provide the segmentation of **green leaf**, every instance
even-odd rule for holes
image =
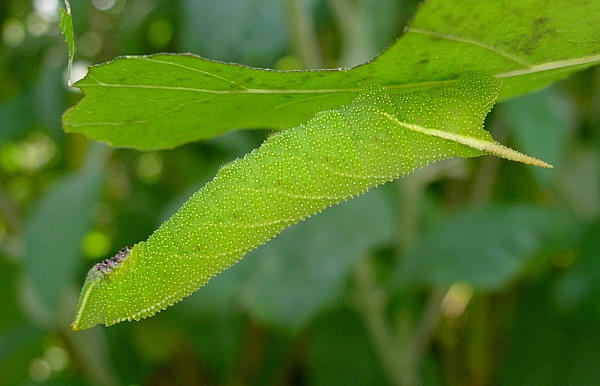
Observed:
[[[25,90],[17,97],[0,105],[0,145],[5,143],[23,138],[34,128],[47,128],[53,134],[63,135],[59,116],[65,107],[64,88],[62,77],[63,69],[59,66],[44,66],[41,70],[38,78],[33,87]]]
[[[469,209],[449,217],[424,235],[402,261],[397,272],[397,282],[404,286],[409,285],[422,285],[434,287],[448,286],[457,281],[466,281],[478,290],[498,290],[516,277],[535,252],[554,237],[558,238],[565,233],[567,227],[562,216],[550,211],[521,205],[505,206],[492,205]]]
[[[321,112],[305,124],[273,136],[250,154],[223,167],[212,181],[197,193],[147,240],[93,267],[86,278],[73,328],[80,329],[103,323],[109,325],[125,320],[139,319],[152,315],[195,291],[215,275],[239,260],[250,250],[267,241],[287,227],[330,206],[362,193],[373,187],[397,178],[431,162],[457,156],[472,157],[486,152],[543,166],[543,162],[531,158],[496,143],[482,127],[483,119],[493,104],[499,88],[499,82],[483,75],[470,74],[451,84],[403,95],[395,104],[380,85],[369,83],[354,102],[337,110]]]
[[[0,145],[20,137],[24,136],[32,129],[36,122],[36,115],[31,112],[35,109],[34,98],[34,94],[32,90],[28,90],[18,97],[4,104],[0,105],[0,127],[4,128],[0,132]]]
[[[78,266],[82,238],[91,226],[93,209],[99,200],[104,176],[104,162],[108,148],[97,144],[92,147],[84,167],[60,180],[41,199],[32,212],[26,224],[25,237],[26,248],[23,258],[23,263],[32,280],[34,287],[49,310],[55,309],[66,287],[71,283]]]
[[[273,66],[279,58],[285,54],[288,41],[288,28],[285,11],[286,3],[279,0],[263,0],[256,2],[249,2],[233,0],[207,1],[185,0],[182,3],[180,44],[179,48],[185,52],[195,52],[205,57],[224,61],[240,63],[256,66]],[[214,37],[218,30],[218,38]],[[227,23],[222,22],[227,19]]]
[[[551,83],[585,67],[600,63],[600,3],[583,0],[558,0],[549,5],[539,0],[507,1],[485,0],[432,0],[424,3],[403,37],[386,52],[375,60],[372,68],[365,66],[365,70],[376,70],[375,75],[395,83],[430,81],[453,78],[465,71],[480,71],[492,74],[504,81],[500,99],[522,94]],[[394,75],[383,78],[383,73],[389,73]]]
[[[578,144],[573,146],[562,160],[561,164],[561,168],[557,170],[558,184],[556,188],[558,194],[570,208],[581,218],[594,218],[600,214],[600,178],[590,176],[600,176],[600,152],[597,146],[592,144],[586,145]]]
[[[90,69],[88,76],[76,84],[85,92],[85,97],[63,116],[64,129],[115,145],[145,149],[169,148],[185,143],[211,137],[239,128],[265,128],[284,129],[298,125],[319,111],[338,107],[351,101],[359,91],[362,79],[375,78],[392,94],[402,94],[419,88],[454,80],[467,71],[487,72],[504,81],[501,92],[502,98],[518,95],[551,83],[569,74],[600,62],[600,2],[583,0],[557,0],[548,5],[536,0],[501,2],[494,0],[432,0],[424,3],[412,24],[392,47],[371,62],[351,69],[284,72],[252,68],[210,61],[193,55],[157,55],[124,57]]]
[[[561,160],[562,151],[566,148],[569,132],[573,125],[574,112],[573,107],[569,100],[552,88],[508,101],[499,105],[505,119],[507,127],[517,147],[528,153],[534,154],[552,164],[558,164]],[[549,170],[535,168],[532,172],[539,183],[547,186],[553,175]]]
[[[64,37],[68,47],[68,71],[67,73],[69,85],[71,85],[70,79],[71,71],[72,64],[76,49],[73,28],[72,18],[69,0],[65,0],[65,5],[66,9],[59,9],[59,26],[62,33]]]

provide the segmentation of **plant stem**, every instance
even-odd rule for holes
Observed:
[[[419,384],[418,370],[422,357],[426,352],[429,344],[441,318],[441,304],[448,288],[434,290],[430,296],[425,307],[422,318],[414,331],[409,337],[402,339],[388,324],[385,311],[387,300],[383,291],[379,289],[373,279],[374,275],[370,257],[365,257],[357,264],[356,271],[357,292],[356,296],[358,308],[363,315],[368,329],[381,356],[381,360],[388,375],[393,384],[401,386],[411,386]],[[400,195],[399,220],[399,228],[403,230],[398,236],[398,248],[400,255],[408,250],[416,238],[419,215],[419,201],[426,185],[444,175],[454,175],[460,167],[456,160],[449,160],[417,171],[406,177],[399,185]]]
[[[403,386],[411,386],[420,384],[418,377],[418,369],[422,359],[425,354],[437,328],[442,318],[442,310],[441,305],[447,291],[447,287],[434,289],[430,295],[425,306],[424,312],[418,325],[408,342],[405,342],[404,356]]]
[[[84,375],[91,384],[104,385],[117,385],[121,384],[114,368],[111,364],[111,358],[107,338],[103,329],[92,329],[75,333],[69,328],[72,317],[72,313],[76,306],[78,293],[75,288],[70,288],[64,298],[62,303],[58,310],[54,310],[54,317],[50,317],[45,320],[49,323],[48,328],[57,332],[62,338],[76,366]]]
[[[416,238],[419,213],[418,203],[422,192],[422,183],[419,177],[419,170],[408,176],[402,181],[398,182],[400,197],[400,204],[398,220],[398,227],[399,231],[397,236],[398,246],[398,250],[400,255],[408,250]]]
[[[385,317],[385,305],[387,301],[385,294],[376,285],[373,280],[373,270],[370,255],[361,259],[358,263],[355,272],[357,286],[357,290],[355,294],[359,309],[363,314],[368,330],[371,334],[375,345],[381,356],[381,360],[386,371],[392,383],[399,386],[403,384],[403,368],[401,361],[400,348],[396,345],[397,340],[390,328]]]
[[[348,0],[329,0],[329,4],[332,10],[340,30],[340,34],[342,38],[342,45],[340,61],[341,65],[345,67],[352,67],[364,63],[372,58],[375,53],[372,30],[368,24],[363,12],[358,7],[356,2]]]
[[[109,364],[109,355],[107,342],[102,330],[93,330],[83,331],[75,333],[68,328],[60,328],[59,332],[66,344],[77,366],[92,384],[107,385],[120,385],[113,368]]]
[[[288,11],[288,17],[290,21],[290,27],[293,45],[295,53],[301,61],[305,69],[314,69],[323,67],[322,57],[320,51],[316,32],[309,13],[305,6],[304,1],[300,0],[287,0],[286,3]]]
[[[261,370],[264,365],[267,333],[263,327],[257,323],[252,318],[248,318],[247,329],[245,333],[243,354],[239,364],[235,384],[239,385],[252,384],[256,383]]]
[[[497,157],[486,155],[482,159],[471,189],[469,200],[472,203],[480,203],[488,201],[493,191],[494,186],[498,173],[501,159]],[[497,123],[491,128],[491,130],[497,140],[501,142],[505,142],[507,138],[507,133],[498,118],[493,122]]]
[[[9,228],[13,230],[15,233],[19,233],[22,229],[22,225],[19,219],[19,215],[17,207],[5,192],[0,185],[0,214],[5,221]]]

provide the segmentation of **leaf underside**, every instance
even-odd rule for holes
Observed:
[[[583,0],[555,0],[541,6],[539,0],[504,1],[492,0],[431,0],[422,5],[413,22],[400,39],[381,55],[369,63],[350,69],[284,72],[258,69],[210,61],[190,54],[173,55],[165,54],[119,58],[112,62],[91,68],[88,76],[76,84],[86,96],[63,116],[64,130],[122,147],[130,147],[147,150],[169,148],[242,128],[262,128],[285,129],[302,123],[319,111],[335,108],[354,100],[364,79],[377,79],[391,95],[401,94],[432,85],[455,81],[462,73],[470,71],[484,72],[503,80],[500,99],[525,93],[563,78],[569,74],[600,62],[600,2]]]
[[[213,180],[197,193],[146,241],[136,244],[125,259],[92,267],[86,280],[73,328],[80,329],[102,323],[109,325],[125,320],[136,320],[150,316],[187,296],[202,286],[213,276],[239,260],[248,252],[276,235],[287,227],[332,205],[362,193],[373,187],[395,179],[429,163],[453,157],[474,157],[486,152],[539,165],[544,163],[499,145],[482,127],[483,119],[495,102],[500,86],[500,81],[481,74],[466,74],[452,84],[391,97],[378,83],[369,82],[352,103],[337,109],[321,112],[306,123],[272,136],[263,145],[246,156],[223,167]]]

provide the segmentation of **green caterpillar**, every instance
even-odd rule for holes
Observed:
[[[338,109],[319,113],[307,123],[272,136],[260,148],[222,168],[213,179],[146,240],[91,268],[83,287],[73,329],[83,329],[102,323],[109,325],[126,320],[136,320],[150,316],[189,295],[205,284],[210,278],[241,259],[247,252],[267,241],[285,228],[334,204],[360,194],[373,187],[395,179],[429,163],[456,156],[471,157],[488,152],[507,158],[541,166],[549,165],[497,144],[482,127],[483,119],[492,107],[500,87],[499,81],[483,75],[469,74],[451,84],[393,96],[386,94],[384,88],[373,82],[369,83],[352,103]]]

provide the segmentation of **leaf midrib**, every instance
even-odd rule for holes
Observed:
[[[84,88],[95,87],[124,88],[132,88],[161,90],[174,91],[186,91],[213,94],[322,94],[345,93],[355,93],[359,91],[360,87],[344,88],[312,89],[285,89],[247,88],[239,90],[211,89],[206,89],[187,87],[150,85],[138,84],[129,84],[107,83],[100,81],[89,73],[87,77],[93,80],[97,83],[87,84],[78,83],[76,86]],[[506,79],[531,74],[596,63],[600,63],[600,54],[586,57],[543,63],[526,68],[492,75],[499,79]],[[438,86],[455,82],[459,78],[447,80],[392,84],[382,86],[388,90],[408,88],[418,88]]]
[[[321,94],[344,93],[356,93],[360,91],[360,87],[342,88],[314,89],[284,89],[246,88],[238,90],[212,89],[207,89],[188,87],[151,85],[139,84],[119,84],[102,82],[92,75],[88,74],[88,78],[92,79],[97,83],[89,84],[77,84],[81,87],[98,87],[121,88],[135,88],[174,91],[187,91],[211,94],[305,94]],[[387,89],[420,88],[438,86],[452,83],[458,80],[458,78],[449,80],[394,84],[383,86]]]

